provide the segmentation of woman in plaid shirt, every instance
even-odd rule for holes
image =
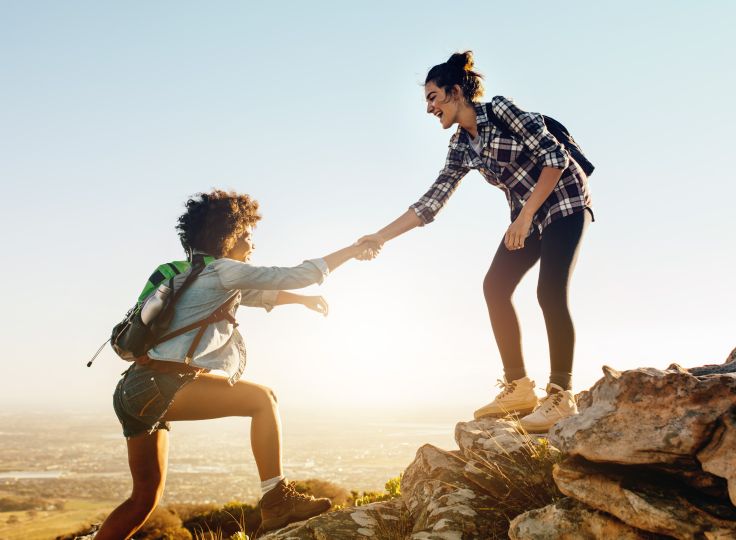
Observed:
[[[486,104],[478,101],[483,92],[480,74],[474,71],[472,52],[453,54],[448,61],[433,67],[427,75],[424,87],[428,113],[436,116],[444,130],[458,123],[457,131],[451,137],[445,165],[428,191],[401,216],[376,233],[362,237],[358,242],[373,241],[380,245],[416,227],[432,222],[469,170],[477,169],[487,182],[504,191],[511,210],[511,223],[504,235],[484,281],[484,292],[494,333],[504,367],[504,380],[500,382],[501,392],[488,404],[475,411],[475,418],[521,414],[520,424],[530,432],[544,432],[560,419],[577,413],[571,382],[574,342],[574,329],[568,306],[568,287],[584,232],[592,220],[591,201],[586,174],[568,152],[547,129],[541,114],[523,111],[507,98],[498,95]],[[534,391],[535,383],[526,374],[522,354],[519,324],[511,299],[520,280],[538,260],[540,264],[538,299],[544,315],[549,341],[551,372],[546,396],[539,401]]]

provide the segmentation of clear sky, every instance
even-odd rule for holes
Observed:
[[[255,265],[290,265],[325,254],[385,225],[423,194],[443,164],[450,134],[426,113],[421,84],[428,69],[458,50],[473,49],[477,68],[486,75],[487,96],[512,96],[521,107],[554,116],[568,126],[598,168],[590,180],[597,219],[585,239],[570,298],[577,327],[576,390],[591,386],[605,364],[618,368],[719,363],[736,344],[734,217],[735,108],[736,4],[726,0],[625,2],[124,2],[0,2],[0,175],[3,198],[0,227],[3,240],[0,405],[4,410],[79,407],[112,416],[110,397],[123,364],[108,347],[91,370],[84,364],[133,302],[151,270],[161,262],[183,258],[173,226],[187,196],[214,186],[248,192],[260,201],[264,218],[255,232]],[[489,400],[501,367],[481,291],[482,280],[509,219],[504,195],[472,171],[434,223],[391,242],[373,263],[349,262],[312,293],[325,295],[332,309],[328,319],[299,307],[239,311],[249,348],[248,378],[275,388],[285,413],[321,414],[390,408],[398,415],[415,411],[461,419]],[[536,269],[526,278],[516,295],[529,371],[542,387],[549,370],[545,330],[535,296]]]

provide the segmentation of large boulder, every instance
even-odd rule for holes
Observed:
[[[684,540],[736,538],[736,508],[722,501],[698,495],[682,486],[679,482],[655,470],[639,467],[608,466],[584,461],[579,459],[568,459],[554,468],[554,478],[560,491],[590,507],[607,513],[635,528]]]
[[[509,540],[596,540],[605,539],[628,540],[652,540],[663,537],[636,529],[603,512],[592,509],[571,498],[563,498],[553,504],[521,514],[512,520],[509,527]]]
[[[513,421],[485,419],[458,423],[455,432],[459,451],[449,452],[427,445],[420,448],[413,463],[408,467],[402,479],[401,491],[414,524],[411,538],[417,540],[442,540],[488,538],[500,538],[506,536],[509,519],[529,509],[547,505],[559,495],[551,474],[553,464],[560,460],[560,453],[549,445],[544,438],[520,433]]]
[[[450,452],[439,449],[431,445],[424,445],[417,452],[415,459],[406,470],[401,480],[401,492],[414,524],[411,538],[418,540],[460,540],[466,538],[490,538],[494,528],[494,522],[485,518],[482,508],[486,508],[494,502],[489,497],[477,492],[477,488],[466,477],[464,473],[466,461],[459,452]]]
[[[465,477],[475,485],[475,490],[479,489],[497,500],[494,506],[502,515],[515,515],[520,507],[531,508],[547,505],[557,493],[552,476],[552,465],[561,459],[561,453],[555,448],[551,446],[545,437],[521,432],[516,421],[500,419],[482,419],[466,422],[460,422],[456,425],[455,438],[466,464],[464,469]]]
[[[695,455],[708,441],[715,423],[733,404],[736,393],[736,373],[732,372],[695,375],[679,366],[672,366],[665,370],[646,368],[620,372],[608,367],[604,367],[604,376],[579,403],[580,414],[563,420],[554,426],[549,435],[550,442],[565,453],[592,461],[626,464],[660,464],[699,468]],[[730,368],[736,372],[736,363],[730,363]]]

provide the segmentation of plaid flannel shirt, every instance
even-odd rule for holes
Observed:
[[[501,96],[495,96],[490,103],[493,111],[514,136],[502,133],[499,128],[489,121],[484,103],[475,103],[478,131],[483,146],[480,155],[471,147],[469,134],[460,126],[451,138],[445,165],[428,191],[411,207],[424,224],[431,223],[470,169],[477,169],[487,182],[502,189],[505,194],[511,210],[511,221],[515,220],[534,189],[543,167],[551,167],[564,170],[561,177],[550,195],[535,214],[533,224],[541,234],[546,225],[558,219],[591,207],[591,199],[586,175],[561,144],[548,132],[541,114],[522,111],[511,100]]]

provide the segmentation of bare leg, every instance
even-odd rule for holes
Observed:
[[[168,451],[168,432],[164,430],[157,430],[151,435],[143,434],[127,440],[129,466],[133,480],[133,488],[131,496],[113,511],[107,518],[96,536],[96,540],[113,540],[128,539],[141,527],[157,505],[163,492],[166,478]]]
[[[281,458],[281,428],[276,399],[272,391],[267,387],[244,381],[239,381],[231,387],[224,377],[205,374],[199,377],[178,391],[164,419],[168,421],[197,420],[234,416],[244,416],[251,417],[251,445],[261,481],[282,475]]]

